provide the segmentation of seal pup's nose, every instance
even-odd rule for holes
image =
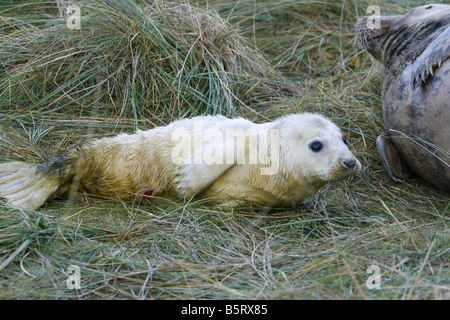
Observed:
[[[343,160],[342,162],[343,166],[349,169],[351,169],[355,167],[356,163],[356,159],[352,159],[350,160]]]

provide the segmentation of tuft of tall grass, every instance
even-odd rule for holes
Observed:
[[[95,108],[102,115],[141,118],[171,119],[204,113],[215,114],[219,113],[230,114],[258,97],[278,96],[277,90],[283,83],[282,78],[258,51],[254,50],[238,30],[212,10],[201,9],[186,2],[157,1],[107,0],[103,1],[77,1],[81,14],[81,29],[69,29],[67,24],[71,14],[60,16],[53,1],[43,2],[37,6],[33,3],[13,4],[4,7],[0,15],[6,15],[17,8],[31,7],[35,8],[51,7],[47,14],[3,19],[3,25],[8,25],[0,39],[0,108],[4,110],[50,114],[55,112],[84,114]]]
[[[363,16],[373,14],[365,12],[369,5],[378,5],[382,14],[401,14],[409,7],[421,5],[421,1],[412,1],[406,2],[397,0],[376,2],[349,0],[344,1],[328,0],[267,0],[263,1],[245,0],[236,1],[230,0],[201,0],[200,2],[211,8],[215,9],[230,22],[239,26],[243,32],[257,48],[268,55],[271,63],[291,78],[300,78],[301,74],[305,73],[311,76],[332,75],[349,71],[356,65],[368,65],[367,56],[359,57],[360,49],[354,45],[354,36],[352,30],[357,19]]]

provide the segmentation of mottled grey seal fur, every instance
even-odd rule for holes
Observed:
[[[382,106],[385,125],[388,130],[387,134],[378,137],[377,146],[387,172],[396,182],[402,182],[410,178],[411,172],[440,188],[450,190],[450,21],[450,5],[434,4],[411,9],[403,15],[379,17],[379,28],[371,28],[372,24],[367,22],[375,17],[364,17],[358,20],[355,29],[359,43],[363,45],[371,55],[385,65],[385,74],[382,92]]]

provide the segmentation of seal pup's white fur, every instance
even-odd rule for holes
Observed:
[[[329,182],[343,179],[359,171],[362,166],[348,148],[338,127],[329,120],[319,114],[301,113],[284,116],[272,122],[257,124],[242,118],[229,119],[223,116],[205,116],[179,120],[168,125],[145,131],[138,131],[134,134],[123,134],[113,137],[94,140],[45,166],[15,162],[0,165],[0,197],[5,198],[10,206],[27,209],[36,209],[47,201],[70,190],[79,189],[91,194],[124,200],[134,200],[143,196],[151,200],[161,198],[177,200],[183,198],[208,199],[222,205],[236,205],[248,201],[258,203],[264,206],[294,206],[311,197],[322,187]]]

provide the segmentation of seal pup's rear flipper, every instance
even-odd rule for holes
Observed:
[[[376,141],[377,148],[382,160],[382,162],[388,174],[395,182],[402,183],[409,179],[411,175],[410,171],[405,162],[401,158],[391,140],[387,137],[383,135],[379,135]]]
[[[27,209],[35,210],[36,209],[45,203],[58,189],[60,185],[59,181],[59,177],[49,175],[40,170],[42,166],[19,162],[14,162],[10,163],[0,164],[0,197],[5,198],[8,205],[14,208]]]

